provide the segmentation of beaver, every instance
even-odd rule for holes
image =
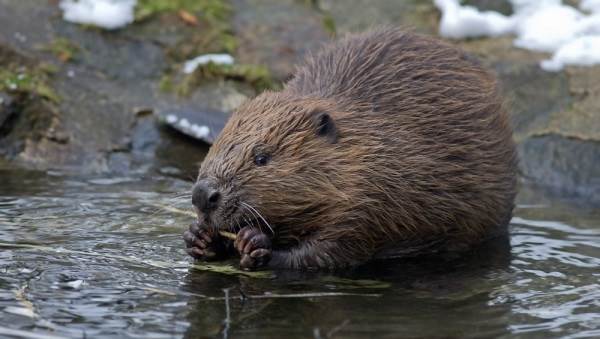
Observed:
[[[192,190],[192,201],[199,217],[184,234],[187,252],[196,259],[215,260],[239,251],[241,268],[339,269],[360,264],[374,258],[464,251],[494,236],[505,233],[512,213],[516,191],[516,155],[511,126],[494,75],[482,67],[477,60],[443,41],[394,28],[381,28],[368,32],[349,35],[309,56],[279,92],[267,91],[244,103],[233,113],[201,164],[197,180]],[[236,241],[228,240],[218,232],[225,229],[237,231]]]

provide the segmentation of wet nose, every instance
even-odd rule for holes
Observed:
[[[194,186],[192,190],[192,204],[199,209],[202,213],[209,213],[217,208],[221,195],[214,185],[212,185],[209,181],[205,180],[199,180]]]

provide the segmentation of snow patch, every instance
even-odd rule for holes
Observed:
[[[538,9],[530,14],[521,16],[516,29],[517,38],[514,42],[515,46],[526,49],[548,52],[553,52],[558,48],[572,39],[576,32],[577,24],[580,20],[582,15],[574,8],[569,6],[555,5],[549,5],[549,6]]]
[[[541,62],[541,67],[548,71],[558,71],[564,68],[565,65],[571,65],[588,66],[600,64],[600,36],[584,36],[578,38],[575,40],[561,46],[554,54],[550,60],[545,60]]]
[[[204,54],[206,55],[201,55],[189,60],[184,63],[183,70],[184,74],[189,74],[193,73],[198,66],[210,63],[226,65],[230,65],[234,63],[234,59],[231,55],[227,54]]]
[[[111,30],[121,28],[134,21],[134,10],[137,0],[62,0],[59,5],[63,12],[63,19],[67,21],[82,24],[88,24]]]
[[[199,139],[203,139],[209,136],[210,130],[207,126],[202,126],[195,124],[190,123],[187,119],[183,118],[178,122],[178,126],[185,132]]]
[[[582,0],[580,4],[580,8],[585,11],[590,11],[588,12],[596,13],[600,12],[600,0]]]
[[[165,119],[167,123],[171,124],[175,124],[173,123],[177,122],[178,118],[176,115],[172,114],[168,114]]]
[[[206,138],[209,136],[210,130],[207,126],[192,125],[191,128],[193,135],[201,139]]]
[[[435,3],[442,13],[440,25],[440,34],[445,37],[457,39],[469,37],[494,36],[499,36],[512,32],[514,25],[514,20],[511,18],[496,12],[490,11],[481,12],[476,8],[472,6],[461,6],[457,0],[435,0]]]
[[[184,118],[179,119],[175,114],[169,114],[164,118],[167,123],[185,133],[198,139],[205,139],[209,137],[210,133],[210,129],[208,126],[195,124]]]
[[[461,5],[459,0],[434,0],[435,4],[442,13],[440,25],[440,34],[445,37],[456,39],[487,36],[496,37],[501,35],[514,34],[516,38],[513,44],[517,47],[532,50],[553,53],[551,58],[540,63],[541,67],[548,71],[559,71],[566,65],[574,65],[587,66],[600,64],[600,0],[581,0],[579,9],[563,4],[561,0],[510,0],[515,14],[508,16],[492,11],[481,11],[472,6]]]

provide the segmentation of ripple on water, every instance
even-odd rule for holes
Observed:
[[[540,332],[569,334],[576,337],[580,335],[591,336],[599,334],[600,322],[600,286],[599,282],[600,264],[600,223],[597,219],[592,224],[575,227],[565,222],[559,221],[530,219],[517,216],[513,218],[511,237],[513,259],[511,267],[515,271],[513,283],[503,286],[502,293],[513,296],[512,310],[515,314],[516,323],[509,324],[511,331],[518,333]],[[542,209],[536,213],[544,214]],[[529,211],[521,211],[525,214]],[[576,215],[568,217],[576,218]]]
[[[532,201],[519,205],[512,220],[510,245],[484,250],[467,258],[440,262],[419,260],[369,267],[337,275],[312,273],[280,272],[277,279],[258,279],[182,269],[185,257],[180,236],[190,217],[165,212],[156,205],[173,205],[187,209],[189,183],[171,178],[81,178],[57,174],[51,176],[37,175],[24,179],[21,172],[3,174],[0,191],[0,242],[36,244],[50,249],[0,247],[0,338],[5,328],[70,337],[172,337],[223,336],[227,315],[223,289],[230,288],[228,333],[235,337],[277,337],[300,338],[337,333],[339,337],[492,337],[518,335],[522,337],[600,337],[600,214],[595,210],[579,209],[544,199],[542,204]],[[332,292],[359,293],[353,296],[282,298],[269,298],[271,294],[326,293]],[[247,295],[262,298],[241,300],[240,291]],[[375,294],[381,297],[364,296],[360,294]]]

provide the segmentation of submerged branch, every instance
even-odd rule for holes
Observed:
[[[126,287],[145,290],[150,292],[172,296],[180,295],[185,296],[191,296],[210,301],[223,301],[227,299],[264,299],[268,300],[271,299],[290,299],[317,298],[340,297],[347,296],[362,297],[377,298],[382,296],[382,294],[372,293],[360,293],[338,292],[315,292],[293,293],[285,293],[281,294],[275,293],[269,293],[253,295],[245,294],[236,296],[220,297],[214,297],[195,293],[164,290],[151,287],[129,285]]]

